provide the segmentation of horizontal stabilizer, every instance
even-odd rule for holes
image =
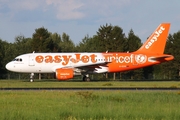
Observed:
[[[161,56],[149,57],[148,60],[150,62],[162,61],[171,59],[175,58],[171,55],[163,55]]]

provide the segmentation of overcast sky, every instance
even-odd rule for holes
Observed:
[[[110,24],[114,26],[117,25],[122,28],[126,36],[131,29],[133,29],[134,33],[144,42],[149,35],[153,32],[160,23],[165,22],[170,22],[171,24],[170,33],[174,33],[180,31],[180,0],[0,0],[0,38],[9,42],[14,42],[15,37],[19,35],[23,35],[27,38],[28,37],[32,37],[32,35],[35,31],[35,29],[42,27],[48,29],[48,31],[53,33],[56,32],[61,35],[64,32],[69,35],[71,40],[76,44],[80,42],[86,35],[93,37],[96,33],[101,25]]]

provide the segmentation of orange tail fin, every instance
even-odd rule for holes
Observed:
[[[164,23],[160,24],[157,28],[147,40],[137,51],[134,52],[138,53],[150,53],[163,54],[164,52],[165,47],[168,34],[170,26],[170,23]]]

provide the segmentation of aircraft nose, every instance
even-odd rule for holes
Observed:
[[[13,67],[12,63],[10,62],[8,63],[7,63],[5,67],[6,67],[6,69],[11,71]]]

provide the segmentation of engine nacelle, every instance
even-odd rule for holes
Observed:
[[[64,69],[60,68],[62,69],[56,69],[56,78],[59,80],[67,80],[73,78],[74,74],[72,73],[74,73],[73,69]]]

